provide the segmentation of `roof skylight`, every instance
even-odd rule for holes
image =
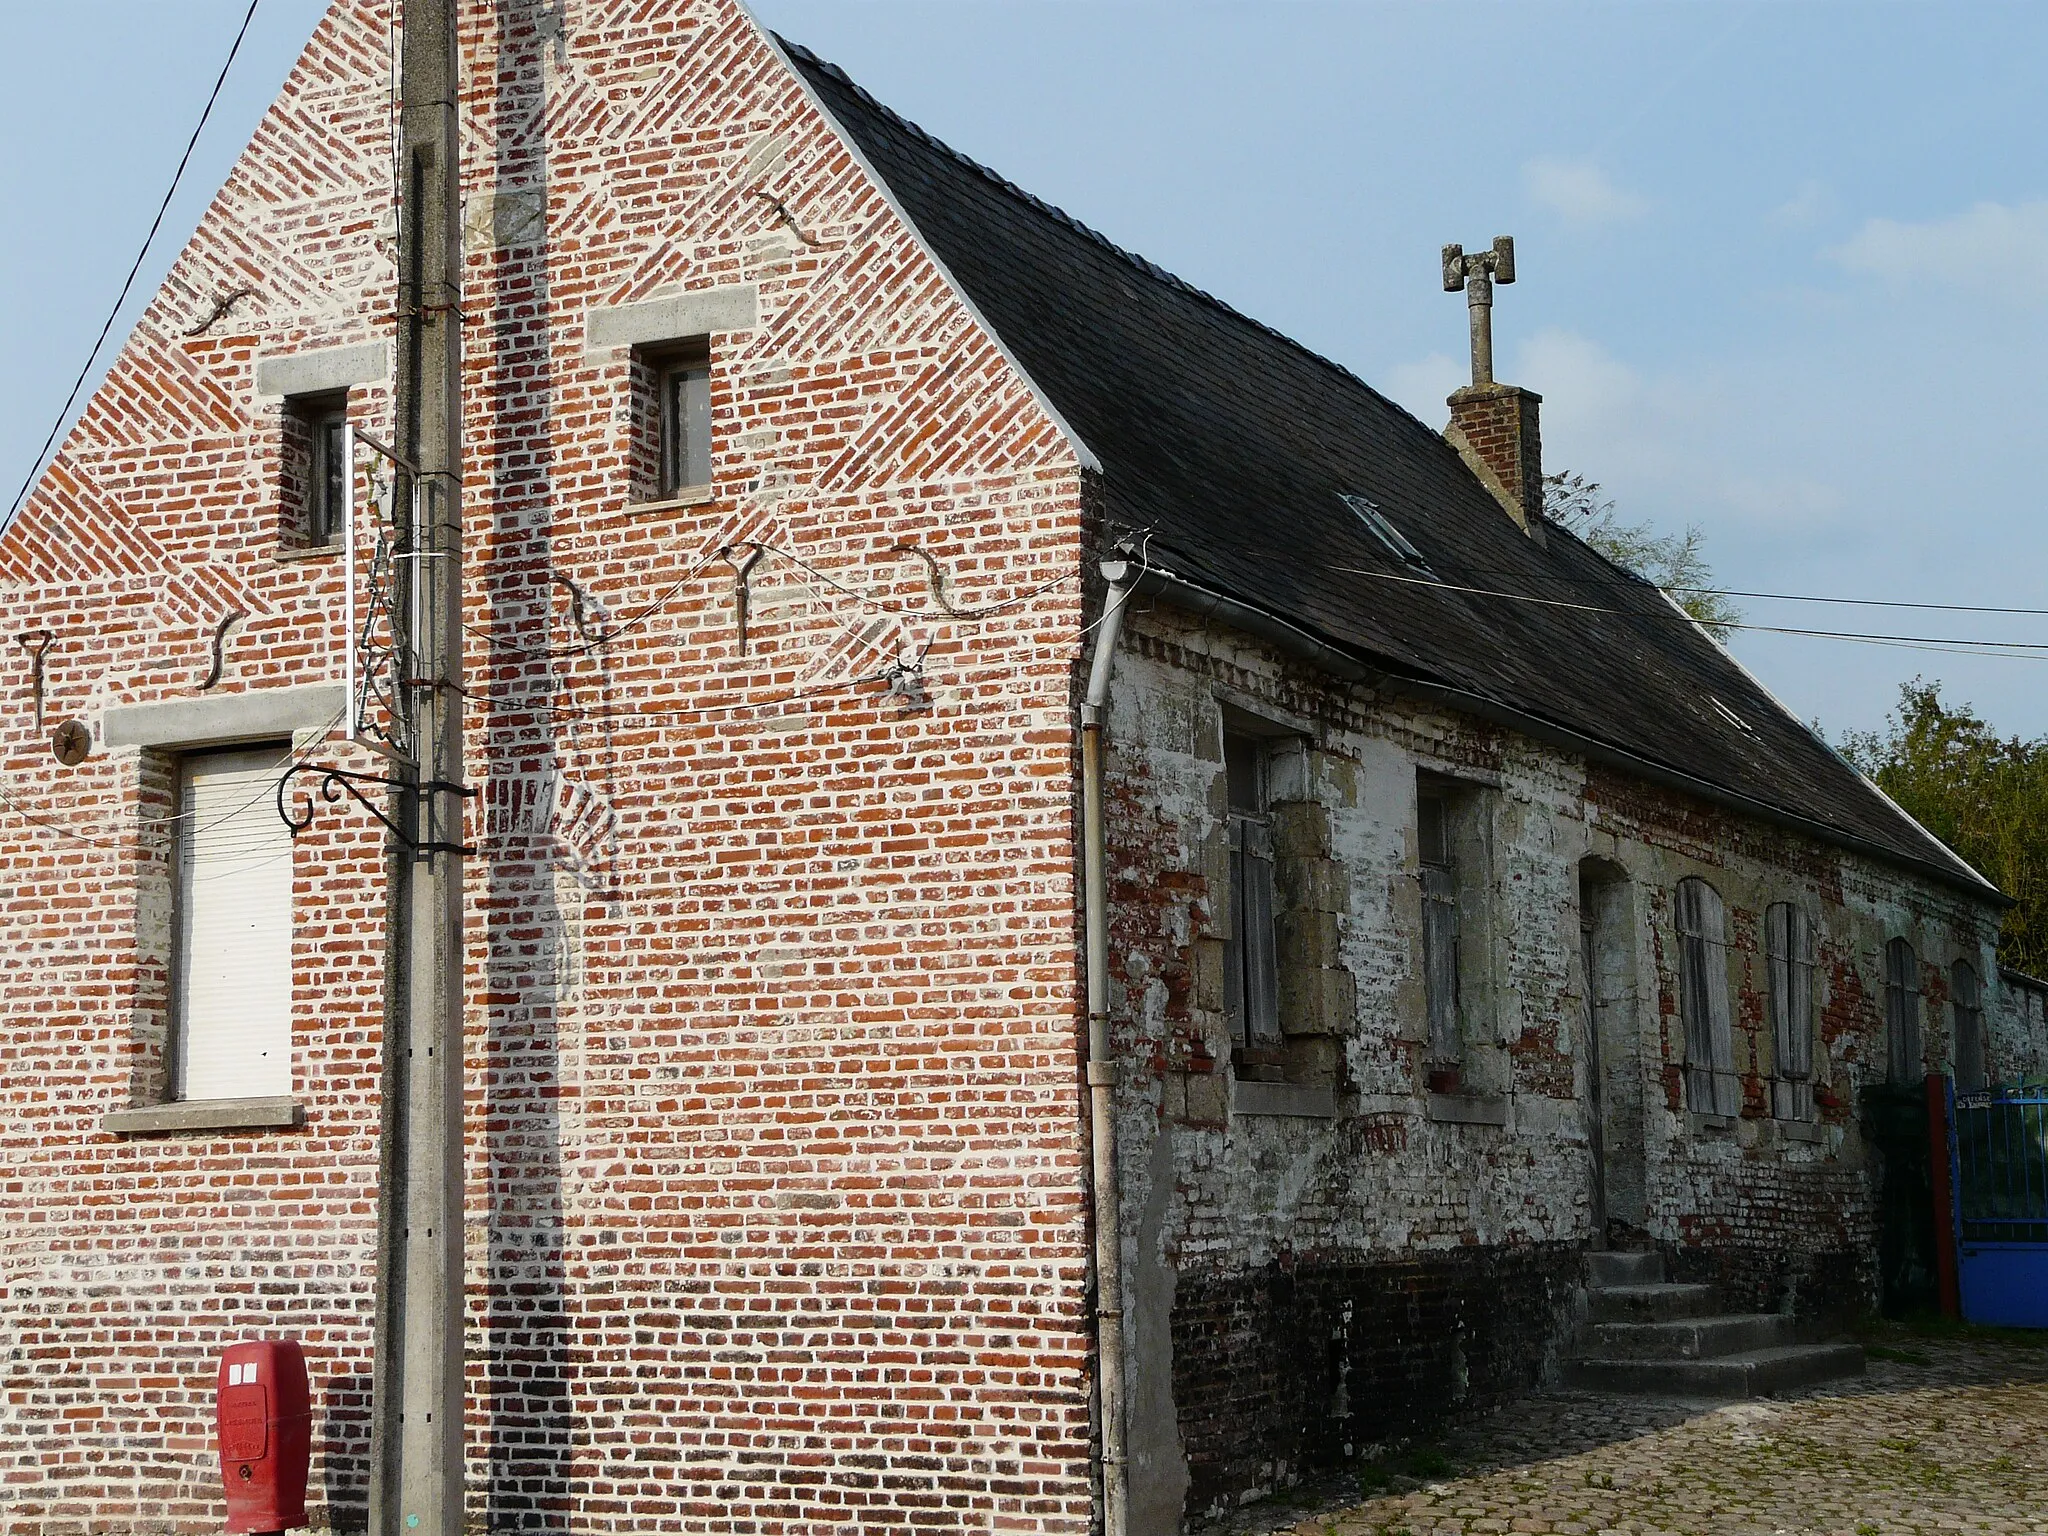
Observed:
[[[1709,694],[1708,699],[1713,708],[1725,719],[1746,734],[1754,734],[1753,729],[1747,721],[1719,698]]]
[[[1423,557],[1416,548],[1374,504],[1364,497],[1347,493],[1340,493],[1343,500],[1387,549],[1405,564],[1426,572],[1430,569]]]

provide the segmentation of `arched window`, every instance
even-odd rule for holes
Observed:
[[[1888,1078],[1894,1084],[1909,1085],[1920,1081],[1924,1073],[1924,1056],[1921,1035],[1919,963],[1910,942],[1900,937],[1887,943],[1885,996]]]
[[[1727,969],[1725,907],[1717,891],[1702,879],[1686,878],[1675,888],[1679,938],[1680,1004],[1686,1039],[1686,1094],[1689,1107],[1696,1112],[1733,1116],[1741,1112],[1741,1089],[1733,1067]]]
[[[1803,908],[1782,901],[1767,907],[1765,929],[1769,1009],[1774,1045],[1773,1113],[1777,1118],[1803,1120],[1813,1118],[1812,1081],[1814,940],[1811,919]]]
[[[1959,960],[1953,965],[1951,981],[1954,1035],[1954,1071],[1957,1090],[1965,1092],[1979,1091],[1987,1086],[1990,1075],[1979,978],[1975,970],[1967,961]]]

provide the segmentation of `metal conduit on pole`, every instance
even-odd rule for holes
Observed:
[[[401,51],[400,264],[397,290],[396,455],[401,465],[396,506],[413,510],[395,531],[395,613],[401,617],[397,684],[411,756],[396,765],[387,853],[386,962],[371,1522],[375,1536],[461,1536],[463,1521],[462,901],[463,801],[461,614],[460,175],[455,0],[405,0]]]
[[[1095,1256],[1095,1300],[1104,1536],[1123,1536],[1127,1528],[1128,1484],[1120,1190],[1117,1176],[1115,1110],[1116,1074],[1109,1033],[1108,936],[1102,723],[1122,620],[1132,590],[1124,579],[1129,568],[1120,562],[1104,565],[1110,584],[1096,634],[1081,711],[1084,946],[1088,1016],[1087,1051]]]

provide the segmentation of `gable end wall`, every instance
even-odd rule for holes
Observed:
[[[1084,1531],[1090,1522],[1085,1180],[1078,1081],[1071,680],[1080,645],[1081,461],[752,21],[729,0],[508,2],[464,9],[469,762],[468,1266],[471,1521],[598,1531]],[[281,358],[389,342],[392,271],[385,8],[340,0],[0,551],[0,618],[9,634],[51,630],[41,723],[25,685],[0,700],[0,951],[9,972],[0,1058],[0,1333],[0,1469],[10,1531],[218,1529],[211,1390],[220,1347],[274,1329],[302,1339],[314,1374],[315,1524],[361,1525],[367,1464],[381,962],[381,833],[367,814],[325,803],[293,847],[296,1125],[115,1136],[100,1117],[166,1091],[174,758],[158,748],[100,747],[77,769],[55,764],[49,730],[120,708],[336,680],[341,563],[281,548]],[[652,510],[627,504],[634,431],[629,353],[587,347],[591,311],[748,287],[757,323],[712,334],[715,479],[709,497]],[[355,419],[388,436],[390,388],[373,378],[351,394]],[[377,759],[333,741],[306,744],[311,759],[373,773]],[[720,552],[766,547],[742,579]],[[221,296],[254,290],[192,335]]]

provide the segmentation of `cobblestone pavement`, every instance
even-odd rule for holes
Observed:
[[[2048,1533],[2048,1350],[2038,1343],[1903,1337],[1875,1346],[1866,1377],[1779,1399],[1712,1405],[1555,1392],[1527,1398],[1438,1442],[1387,1455],[1315,1490],[1299,1491],[1288,1508],[1273,1500],[1208,1527],[1214,1533],[1288,1532],[1300,1536],[1443,1536],[1493,1532],[1657,1536],[1661,1533],[1813,1533],[1817,1536],[1891,1536],[1895,1533]]]

